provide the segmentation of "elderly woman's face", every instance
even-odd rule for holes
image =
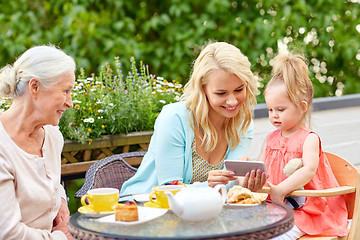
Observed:
[[[244,82],[234,74],[227,72],[223,70],[216,70],[210,74],[207,78],[207,82],[204,86],[204,90],[208,101],[210,106],[209,113],[210,117],[215,117],[220,119],[218,120],[223,120],[234,117],[238,114],[241,106],[246,98],[246,87]]]
[[[73,105],[71,95],[71,90],[73,89],[75,82],[75,77],[74,73],[68,73],[70,74],[65,74],[59,77],[59,81],[55,84],[45,87],[41,86],[40,91],[38,97],[38,102],[39,110],[43,115],[42,117],[45,124],[50,124],[55,126],[58,125],[60,119],[64,111],[68,108],[72,108]]]

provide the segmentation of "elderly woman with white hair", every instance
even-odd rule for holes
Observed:
[[[192,75],[184,90],[182,101],[164,106],[155,123],[154,132],[150,142],[149,148],[140,165],[135,175],[123,184],[120,194],[150,192],[153,186],[166,184],[176,180],[189,185],[194,182],[203,182],[203,185],[212,187],[218,184],[227,184],[232,185],[236,179],[233,172],[224,169],[224,159],[238,159],[246,154],[253,135],[252,111],[256,103],[255,95],[257,91],[256,80],[250,69],[251,64],[238,48],[225,42],[215,42],[207,45],[201,52],[194,64]],[[259,170],[247,175],[244,181],[239,183],[253,190],[261,188],[266,180],[266,174]]]
[[[61,50],[51,46],[36,46],[26,51],[17,59],[13,65],[8,65],[1,69],[0,76],[0,96],[12,96],[12,105],[8,110],[0,114],[0,227],[0,239],[71,239],[67,226],[69,215],[65,191],[60,183],[61,169],[61,153],[64,141],[62,135],[57,126],[62,115],[65,110],[72,107],[71,91],[75,82],[75,61]]]

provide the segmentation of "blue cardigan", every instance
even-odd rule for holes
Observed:
[[[148,150],[143,159],[135,175],[123,184],[120,194],[139,193],[146,193],[151,192],[153,186],[161,185],[174,180],[179,180],[186,184],[190,184],[193,175],[192,162],[192,154],[191,147],[194,137],[194,132],[190,125],[191,117],[186,107],[184,102],[178,102],[164,106],[155,123],[153,135],[150,142]],[[247,130],[247,138],[242,136],[240,143],[235,149],[231,150],[228,148],[226,154],[226,159],[236,159],[246,154],[253,136],[253,121]]]

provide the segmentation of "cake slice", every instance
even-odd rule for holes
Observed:
[[[133,201],[129,201],[124,204],[117,204],[117,206],[115,208],[115,220],[118,221],[123,221],[128,222],[137,221],[139,220],[138,213],[138,208],[137,204]]]

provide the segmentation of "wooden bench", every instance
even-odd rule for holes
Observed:
[[[137,132],[124,135],[125,134],[120,135],[106,136],[100,139],[93,140],[89,145],[89,143],[83,144],[70,141],[65,141],[65,142],[62,154],[62,182],[73,179],[84,178],[86,172],[91,165],[98,160],[117,153],[133,151],[147,151],[149,142],[153,132],[151,131],[145,131],[143,132]],[[128,160],[129,164],[137,167],[141,162],[141,158]]]

